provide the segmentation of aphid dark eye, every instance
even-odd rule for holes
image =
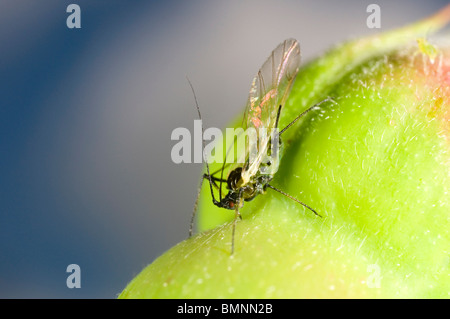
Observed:
[[[269,166],[271,166],[271,162],[269,160],[266,164]]]

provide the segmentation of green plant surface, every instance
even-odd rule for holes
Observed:
[[[301,69],[280,119],[280,128],[288,123],[305,109],[329,96],[335,101],[322,104],[319,110],[312,111],[283,135],[284,151],[279,170],[271,184],[308,204],[324,217],[318,217],[297,203],[269,189],[241,209],[242,220],[237,221],[234,254],[230,256],[233,212],[215,207],[212,203],[208,184],[203,185],[199,214],[199,233],[168,250],[132,280],[119,297],[124,298],[450,298],[450,195],[450,49],[437,45],[431,59],[428,44],[416,40],[444,25],[450,18],[450,5],[433,17],[404,28],[338,46]],[[212,171],[221,166],[211,166]]]

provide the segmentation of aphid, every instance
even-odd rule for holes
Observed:
[[[241,218],[239,211],[245,201],[250,201],[260,194],[265,193],[267,188],[274,190],[304,206],[316,215],[321,217],[313,208],[269,184],[272,180],[278,166],[281,143],[280,137],[286,130],[307,113],[322,103],[331,99],[326,99],[304,111],[282,130],[278,132],[278,124],[281,110],[286,101],[299,69],[300,61],[300,50],[298,42],[294,39],[287,39],[276,47],[253,79],[245,111],[242,125],[244,129],[253,128],[258,132],[257,137],[258,150],[255,156],[250,156],[250,152],[245,152],[246,159],[239,165],[232,167],[225,179],[224,171],[230,164],[226,162],[226,157],[221,169],[211,174],[207,160],[205,160],[207,171],[202,178],[190,225],[189,235],[191,236],[193,231],[193,225],[201,187],[204,179],[208,179],[213,203],[218,207],[236,211],[232,231],[232,242],[231,253],[234,253],[234,237],[237,217]],[[201,116],[195,93],[190,83],[193,92],[199,117]],[[229,192],[222,197],[222,187],[224,183]],[[215,196],[214,188],[218,190],[219,194],[218,200]]]

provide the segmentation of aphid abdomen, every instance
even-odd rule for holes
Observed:
[[[242,182],[242,174],[241,176],[242,171],[242,167],[239,167],[230,172],[230,173],[227,180],[227,185],[229,190],[235,191],[239,189]]]

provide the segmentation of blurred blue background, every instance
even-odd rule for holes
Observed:
[[[174,143],[170,138],[172,130],[178,127],[192,128],[196,115],[192,94],[185,77],[189,76],[196,90],[206,126],[222,127],[243,109],[253,76],[274,47],[286,38],[293,37],[300,41],[303,61],[308,60],[341,41],[394,28],[430,15],[445,5],[449,1],[376,1],[381,8],[381,29],[368,29],[366,7],[375,1],[349,0],[343,1],[303,0],[265,1],[130,1],[120,0],[100,1],[0,0],[0,298],[115,298],[132,278],[167,249],[186,238],[197,186],[202,167],[198,164],[173,164],[169,153]],[[74,2],[81,7],[81,29],[68,29],[66,7]],[[81,267],[81,289],[68,289],[66,267],[73,262]]]

